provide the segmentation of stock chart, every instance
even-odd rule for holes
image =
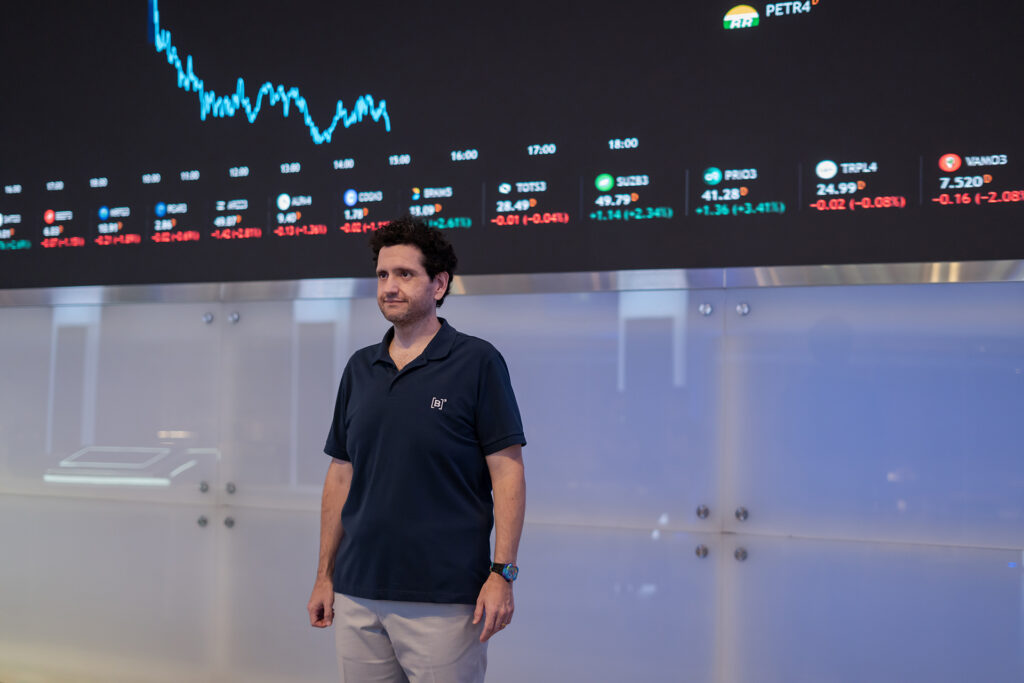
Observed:
[[[1006,259],[1024,257],[1024,152],[1016,119],[1024,100],[1015,74],[1024,52],[1023,9],[974,3],[816,0],[736,5],[732,2],[496,6],[366,3],[129,0],[117,4],[21,3],[5,6],[0,49],[7,71],[0,121],[0,288],[79,285],[363,277],[372,273],[366,235],[400,215],[411,215],[447,232],[460,254],[461,273],[504,273]]]

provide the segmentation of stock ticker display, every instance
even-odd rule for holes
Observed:
[[[5,70],[0,167],[0,288],[371,276],[366,233],[405,213],[446,231],[460,253],[461,273],[561,272],[621,269],[904,262],[1024,258],[1024,153],[1020,124],[1024,10],[1013,4],[815,0],[737,5],[731,2],[454,5],[329,2],[184,2],[136,0],[119,3],[7,3],[0,47]]]

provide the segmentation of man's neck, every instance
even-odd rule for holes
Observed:
[[[431,340],[441,328],[441,323],[435,313],[412,323],[400,325],[395,323],[394,328],[395,332],[391,344],[393,349],[400,350],[423,349]]]

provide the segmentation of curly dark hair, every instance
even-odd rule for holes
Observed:
[[[380,248],[406,244],[417,247],[422,253],[422,264],[428,276],[432,279],[441,272],[446,272],[449,276],[447,289],[441,299],[435,303],[439,308],[450,291],[458,260],[453,247],[438,229],[427,226],[424,222],[414,219],[409,216],[404,216],[389,223],[372,233],[369,243],[373,253],[373,261],[376,266]]]

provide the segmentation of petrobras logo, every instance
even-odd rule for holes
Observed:
[[[760,19],[759,14],[755,8],[749,5],[738,5],[729,10],[725,15],[723,19],[723,26],[726,30],[746,28],[752,28],[758,26]]]
[[[737,5],[728,11],[723,18],[723,27],[727,30],[754,28],[760,24],[762,15],[756,8],[750,5]],[[764,5],[763,16],[767,18],[806,14],[810,13],[814,7],[818,5],[821,0],[790,0],[792,1],[768,3]]]

